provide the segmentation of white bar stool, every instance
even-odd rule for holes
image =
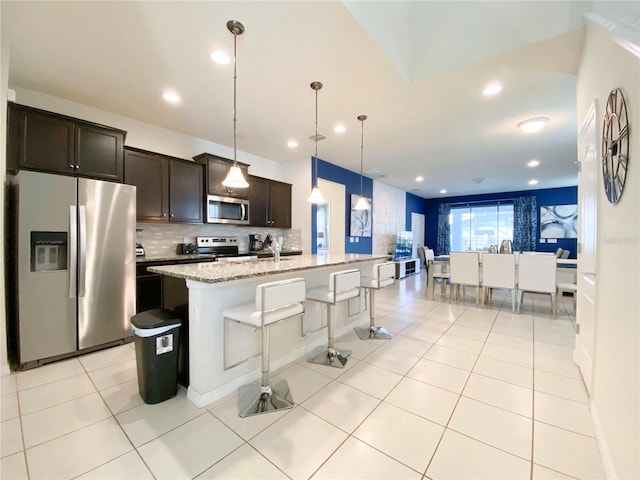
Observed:
[[[338,350],[334,348],[334,316],[333,307],[338,303],[359,296],[360,286],[360,271],[357,269],[352,269],[331,273],[328,287],[315,288],[307,291],[305,299],[327,304],[327,313],[328,343],[327,347],[321,347],[316,350],[309,361],[310,362],[338,368],[343,368],[352,352],[349,350]]]
[[[384,262],[373,266],[373,277],[362,277],[360,287],[365,290],[365,294],[369,293],[369,309],[370,323],[368,327],[357,327],[354,329],[358,336],[363,340],[372,339],[391,339],[389,332],[383,327],[375,326],[375,291],[394,284],[395,270],[395,262]]]
[[[288,384],[285,380],[281,380],[271,385],[269,381],[270,363],[270,326],[290,318],[304,315],[305,281],[302,277],[288,280],[261,284],[256,287],[256,295],[255,302],[247,303],[231,307],[223,312],[225,324],[224,355],[224,368],[227,369],[245,362],[255,357],[248,358],[231,366],[227,366],[226,358],[227,338],[226,321],[233,321],[257,329],[261,330],[261,360],[262,374],[261,385],[254,383],[239,387],[238,394],[239,416],[244,417],[283,409],[292,408],[294,404]]]

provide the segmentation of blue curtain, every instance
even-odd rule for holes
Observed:
[[[537,205],[535,196],[514,197],[514,215],[513,248],[514,252],[518,251],[535,251],[537,243]]]
[[[438,229],[436,251],[436,255],[448,255],[450,250],[450,222],[449,224],[450,207],[450,203],[444,203],[439,205],[438,222]]]

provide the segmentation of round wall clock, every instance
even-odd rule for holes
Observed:
[[[626,103],[622,91],[614,88],[609,95],[604,113],[602,135],[602,166],[604,191],[609,202],[614,205],[618,203],[624,190],[629,158],[629,130]]]

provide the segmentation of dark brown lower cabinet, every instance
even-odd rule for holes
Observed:
[[[148,267],[155,266],[208,262],[212,259],[191,259],[187,260],[161,261],[138,262],[136,268],[136,313],[156,308],[165,308],[173,311],[181,321],[178,360],[178,382],[187,388],[189,384],[189,326],[188,291],[185,280],[165,276],[147,271]]]

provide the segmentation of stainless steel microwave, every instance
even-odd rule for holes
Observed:
[[[230,224],[249,225],[249,200],[236,198],[207,195],[207,223]]]

